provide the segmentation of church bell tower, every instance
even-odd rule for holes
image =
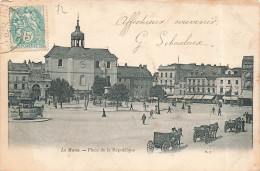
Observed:
[[[80,30],[79,21],[79,14],[77,20],[77,25],[75,31],[71,33],[71,47],[84,47],[84,32],[83,34]]]

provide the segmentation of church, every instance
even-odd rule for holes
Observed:
[[[94,81],[95,77],[103,78],[107,78],[113,86],[117,81],[117,59],[118,59],[115,55],[110,53],[108,49],[102,49],[84,48],[84,33],[80,31],[79,20],[79,16],[77,19],[77,24],[74,32],[71,33],[71,47],[66,47],[54,45],[50,51],[45,55],[45,72],[49,73],[51,79],[62,78],[68,81],[71,86],[75,89],[77,93],[82,94],[86,91],[91,91]]]

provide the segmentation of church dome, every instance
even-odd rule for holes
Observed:
[[[77,24],[75,28],[75,31],[71,33],[71,47],[80,47],[78,46],[84,47],[84,33],[80,31],[79,21],[79,17],[78,15]]]

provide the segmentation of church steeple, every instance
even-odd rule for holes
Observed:
[[[71,34],[71,47],[76,47],[74,46],[78,47],[80,46],[84,47],[84,32],[83,34],[80,30],[79,21],[79,15],[78,13],[77,20],[77,24],[74,32],[72,33]]]

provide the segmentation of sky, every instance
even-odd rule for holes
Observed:
[[[121,2],[117,1],[110,3],[105,1],[99,2],[92,1],[84,2],[80,2],[66,1],[62,3],[60,1],[45,4],[46,42],[48,47],[44,50],[39,51],[17,50],[13,52],[2,55],[5,60],[11,59],[14,62],[21,62],[30,60],[35,62],[44,61],[44,56],[54,45],[70,47],[70,35],[75,29],[78,13],[81,30],[85,35],[85,47],[90,48],[108,48],[111,53],[118,57],[118,64],[123,66],[126,62],[130,66],[139,66],[139,64],[147,65],[148,69],[153,73],[157,71],[158,66],[178,63],[179,56],[179,63],[187,63],[227,65],[231,67],[241,67],[243,56],[254,56],[258,58],[259,50],[259,31],[258,18],[259,10],[257,6],[208,4],[152,2]],[[135,17],[135,21],[156,22],[158,24],[131,24],[128,30],[124,35],[119,35],[126,25],[122,21],[128,22],[135,14],[139,15]],[[175,43],[185,42],[188,38],[188,41],[200,45],[169,45],[170,42]],[[196,24],[176,24],[176,20],[186,22],[197,21]],[[200,22],[207,22],[213,24],[198,24]],[[139,48],[136,47],[140,44]]]

